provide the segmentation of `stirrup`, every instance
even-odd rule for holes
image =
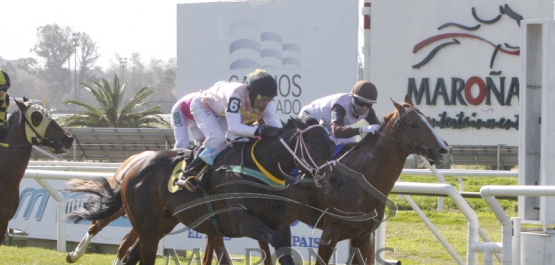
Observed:
[[[175,179],[174,185],[178,186],[179,187],[184,188],[191,192],[195,192],[198,187],[198,180],[196,176],[190,176],[186,178],[183,176],[176,180]]]
[[[184,180],[183,187],[190,191],[191,192],[195,192],[198,187],[198,180],[196,176],[189,176]]]

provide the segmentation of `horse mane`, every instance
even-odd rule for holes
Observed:
[[[378,134],[366,134],[366,135],[362,140],[357,143],[351,143],[356,146],[355,147],[355,148],[366,145],[366,143],[370,141],[372,143],[378,140],[380,135]],[[397,110],[391,112],[386,114],[383,116],[383,120],[380,131],[384,130],[382,129],[388,126],[387,125],[387,124],[396,118],[398,114]],[[401,103],[402,106],[407,108],[412,106],[410,104],[403,102],[405,103]]]
[[[20,112],[19,109],[15,111],[9,116],[9,117],[6,122],[3,123],[0,127],[0,142],[4,142],[7,136],[7,131],[8,133],[9,129],[15,118],[19,113]]]

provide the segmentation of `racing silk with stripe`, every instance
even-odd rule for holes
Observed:
[[[379,120],[376,115],[373,109],[369,107],[368,111],[359,115],[354,110],[352,96],[348,93],[340,93],[331,95],[315,100],[302,108],[300,114],[301,116],[309,114],[319,119],[323,119],[327,130],[332,133],[333,138],[336,143],[338,138],[349,138],[360,134],[360,128],[348,128],[344,127],[354,124],[360,120],[365,119],[370,124],[380,124]],[[335,107],[337,113],[344,114],[343,117],[333,117],[332,113]],[[332,128],[333,125],[336,128]]]
[[[9,97],[8,93],[4,93],[3,96],[0,97],[0,125],[4,124],[7,119],[7,114],[9,103]]]
[[[263,119],[266,124],[275,127],[281,128],[282,124],[275,110],[275,105],[273,101],[269,103],[263,112],[253,109],[249,98],[249,94],[247,88],[247,84],[233,82],[227,83],[218,83],[207,90],[201,92],[200,96],[202,105],[209,108],[216,114],[220,116],[225,116],[229,130],[234,136],[253,137],[257,127],[246,125],[247,124]]]

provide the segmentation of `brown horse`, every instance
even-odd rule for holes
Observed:
[[[113,221],[125,215],[125,211],[123,207],[110,217],[100,220],[94,220],[89,227],[86,234],[73,251],[69,252],[66,256],[67,263],[75,263],[84,255],[92,239],[108,225]],[[108,181],[109,185],[114,187],[120,183],[125,175],[130,174],[129,171],[134,165],[143,163],[153,155],[155,151],[147,151],[134,155],[126,159],[118,168],[112,177]],[[131,230],[123,239],[119,247],[113,265],[122,264],[129,249],[137,242],[138,236],[132,228]],[[85,192],[89,190],[94,190],[97,184],[93,181],[76,179],[68,182],[68,185],[74,188],[68,189],[73,192]],[[179,155],[189,159],[193,155],[191,150],[185,149],[179,151],[175,150],[167,154],[174,159]],[[163,234],[170,233],[179,221],[168,218],[167,223],[162,225],[166,227]],[[212,253],[206,253],[202,264],[207,265],[213,258]],[[231,260],[229,256],[224,256],[220,264],[232,264]],[[219,247],[216,251],[218,257],[222,257]],[[126,260],[126,264],[130,264],[134,257],[129,260]],[[210,239],[207,243],[207,247],[212,245]],[[219,240],[219,237],[214,237],[214,240]],[[223,239],[220,241],[223,243]]]
[[[66,261],[69,263],[77,262],[85,253],[93,237],[111,222],[125,215],[123,207],[121,209],[111,216],[105,219],[92,221],[92,223],[89,227],[86,236],[79,242],[74,251],[69,252],[66,257]],[[109,180],[109,184],[114,187],[120,183],[122,179],[130,170],[131,166],[152,155],[153,151],[146,151],[139,154],[136,154],[126,159],[118,168],[114,174]],[[73,191],[80,190],[86,190],[90,189],[96,185],[93,181],[83,180],[71,180],[68,184],[69,186],[74,187]],[[122,260],[127,250],[135,241],[136,237],[134,238],[130,238],[130,243],[125,244],[126,240],[118,250],[117,258],[115,263]],[[132,234],[125,237],[132,237],[136,234]],[[175,154],[177,157],[177,152]]]
[[[12,113],[10,117],[4,126],[9,127],[0,140],[0,231],[0,245],[4,238],[9,221],[13,217],[17,210],[19,202],[19,185],[24,175],[31,156],[33,145],[44,146],[48,146],[51,152],[55,154],[65,153],[72,145],[73,137],[59,126],[52,118],[51,114],[47,110],[40,106],[27,101],[23,102],[15,100],[18,110]]]
[[[337,162],[350,169],[340,171],[346,176],[342,189],[325,195],[321,190],[299,185],[292,186],[283,191],[281,195],[299,203],[289,205],[288,217],[290,223],[299,220],[307,224],[323,230],[318,250],[319,264],[328,264],[337,242],[350,239],[350,263],[357,263],[356,254],[360,252],[362,260],[368,264],[373,264],[374,256],[371,235],[381,223],[383,219],[388,195],[401,174],[406,158],[411,154],[423,155],[433,164],[441,164],[447,161],[450,156],[451,148],[437,133],[432,127],[429,119],[414,107],[410,98],[405,97],[405,103],[399,104],[393,101],[396,111],[390,113],[384,117],[384,123],[379,134],[375,135],[367,135],[358,143],[347,147],[338,156]],[[355,221],[337,217],[331,214],[357,216],[363,213],[369,213],[374,211],[378,213],[377,217],[366,220]],[[214,244],[206,249],[207,253],[224,246],[222,240],[215,238],[209,238]],[[270,251],[267,243],[259,241],[259,245],[268,258]],[[270,264],[271,260],[266,258],[266,264]],[[390,214],[394,214],[395,209],[390,209]]]
[[[201,233],[231,237],[249,237],[272,244],[275,248],[283,251],[280,261],[285,264],[294,264],[289,252],[291,244],[290,230],[286,217],[285,203],[273,195],[283,188],[284,178],[279,171],[291,172],[297,163],[302,171],[315,177],[316,181],[326,183],[330,176],[333,159],[333,145],[325,130],[313,117],[304,122],[297,119],[289,119],[279,139],[264,139],[257,141],[251,141],[223,151],[216,159],[214,166],[207,172],[201,189],[191,192],[183,190],[173,191],[170,170],[175,154],[170,151],[159,151],[143,162],[133,166],[123,179],[120,186],[112,187],[106,180],[97,179],[98,189],[87,191],[101,196],[89,202],[84,209],[72,213],[69,217],[77,220],[81,218],[96,220],[107,218],[118,211],[123,205],[136,233],[139,237],[141,261],[146,264],[153,264],[159,239],[167,232],[160,226],[171,227],[172,222],[181,222]],[[263,172],[270,180],[262,178],[253,169]]]

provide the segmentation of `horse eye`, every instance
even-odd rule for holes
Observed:
[[[43,119],[43,115],[40,112],[36,111],[31,114],[31,122],[34,127],[36,127],[40,125]]]
[[[410,127],[413,129],[418,129],[419,128],[419,124],[417,123],[411,123]]]

